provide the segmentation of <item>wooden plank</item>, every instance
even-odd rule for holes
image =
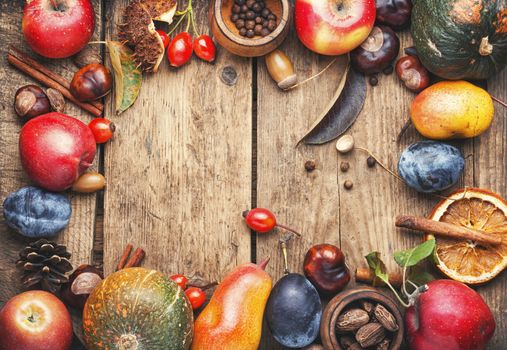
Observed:
[[[507,110],[498,104],[495,104],[495,118],[491,127],[488,131],[474,141],[475,148],[474,167],[474,185],[481,188],[489,189],[499,194],[504,198],[507,198],[507,146],[506,142],[507,130]],[[477,289],[483,297],[492,310],[496,320],[497,328],[494,337],[489,345],[489,349],[502,349],[507,348],[507,297],[505,293],[507,289],[507,280],[504,273],[487,284]],[[493,95],[503,100],[507,100],[507,72],[505,69],[500,75],[489,81],[489,92]]]
[[[2,61],[2,69],[0,73],[0,79],[3,83],[0,88],[0,201],[3,201],[8,194],[30,183],[28,179],[22,170],[18,152],[18,134],[22,125],[19,121],[13,109],[14,94],[20,86],[36,83],[10,66],[5,59],[10,44],[32,54],[26,44],[21,31],[22,6],[21,2],[3,1],[0,5],[0,36],[3,44],[0,50]],[[75,267],[83,263],[91,262],[93,242],[95,207],[95,195],[73,195],[71,197],[73,213],[69,227],[57,237],[58,241],[67,244],[69,250],[73,255],[71,260]],[[22,290],[20,283],[20,272],[15,269],[15,263],[18,257],[18,253],[29,240],[24,239],[2,224],[0,228],[0,236],[4,247],[0,252],[0,280],[10,282],[0,284],[0,302],[5,301]],[[39,57],[40,61],[55,71],[67,78],[72,79],[73,73],[78,69],[68,60],[46,60]],[[94,38],[99,39],[102,33],[101,16],[101,0],[93,1],[96,14],[96,27]],[[77,117],[87,123],[91,120],[91,116],[69,103],[65,113]],[[95,163],[97,164],[98,154]]]
[[[336,175],[338,171],[335,147],[331,144],[320,147],[295,146],[333,95],[344,71],[344,58],[340,58],[340,64],[333,65],[326,74],[303,86],[289,92],[281,92],[267,72],[263,58],[258,60],[258,84],[257,123],[258,127],[257,166],[257,206],[269,208],[275,213],[279,222],[292,227],[302,233],[303,238],[292,241],[289,245],[289,267],[292,272],[302,272],[302,258],[312,243],[325,242],[340,245],[340,217],[339,194]],[[292,31],[281,48],[292,60],[300,80],[316,74],[328,64],[332,58],[319,56],[304,48]],[[278,248],[278,234],[267,234],[257,237],[257,259],[260,260],[267,256],[272,258],[266,270],[276,282],[283,274],[283,260]],[[277,349],[281,348],[270,337],[267,328],[260,349]],[[318,164],[313,172],[305,172],[304,163],[308,160],[314,160]]]
[[[104,261],[106,275],[112,271],[125,245],[130,242],[147,250],[145,266],[169,273],[183,273],[189,276],[199,276],[209,280],[220,280],[228,270],[239,264],[250,260],[250,235],[241,218],[241,211],[250,207],[251,187],[251,98],[251,60],[238,58],[220,50],[215,64],[207,64],[194,57],[191,63],[179,69],[170,69],[165,59],[158,73],[144,76],[140,97],[132,109],[115,118],[111,105],[109,114],[119,129],[113,141],[106,146],[105,161],[107,188],[105,195],[104,238]],[[107,4],[108,38],[116,38],[115,23],[119,23],[122,10],[127,1],[112,1]],[[221,82],[220,73],[225,66],[233,66],[239,76],[236,86],[228,87]],[[207,2],[194,2],[199,30],[207,31]]]

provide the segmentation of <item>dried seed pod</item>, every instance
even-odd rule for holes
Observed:
[[[65,99],[62,93],[58,90],[52,88],[48,88],[46,91],[47,98],[49,99],[49,102],[52,109],[54,111],[62,113],[65,111]]]
[[[92,46],[88,46],[72,57],[73,62],[77,67],[82,68],[89,64],[96,63],[101,63],[101,57],[97,48]]]
[[[289,58],[281,50],[277,49],[265,56],[266,64],[267,68],[270,75],[277,83],[279,88],[283,90],[287,89],[293,86],[297,83],[297,77],[294,71],[293,65]]]
[[[354,139],[351,135],[347,134],[339,138],[336,143],[336,148],[340,153],[344,154],[350,152],[354,147]]]
[[[361,300],[360,303],[361,307],[369,314],[371,314],[374,310],[374,304],[367,300]]]
[[[341,333],[352,332],[357,330],[368,323],[371,320],[367,312],[361,309],[351,309],[341,314],[338,318],[336,324],[336,330]]]
[[[391,332],[397,331],[399,328],[398,323],[397,325],[396,319],[383,305],[379,304],[376,305],[374,312],[375,317],[385,329]]]
[[[18,116],[27,120],[46,113],[50,113],[50,102],[47,96],[41,88],[35,85],[27,85],[20,88],[16,91],[15,98],[14,107],[15,111]]]
[[[93,193],[99,191],[105,187],[105,179],[103,175],[99,173],[93,172],[87,172],[80,176],[76,182],[72,186],[72,190],[76,192],[83,193]]]
[[[356,333],[355,337],[358,343],[364,348],[370,347],[375,345],[381,342],[386,336],[386,332],[383,326],[379,323],[368,323],[360,328]]]

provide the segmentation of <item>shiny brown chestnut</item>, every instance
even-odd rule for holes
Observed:
[[[335,294],[343,290],[350,280],[350,273],[345,261],[345,257],[342,251],[336,246],[329,244],[319,244],[310,248],[306,254],[304,261],[304,271],[305,275],[322,294],[329,295]]]
[[[96,100],[108,94],[112,87],[112,77],[109,69],[102,65],[97,63],[93,63],[87,65],[76,72],[72,80],[70,87],[70,91],[75,98],[83,102],[87,102]]]
[[[369,75],[379,73],[390,65],[398,55],[400,44],[399,38],[393,30],[386,26],[375,26],[366,40],[357,48],[350,53],[351,63],[354,68],[359,72]]]
[[[427,69],[423,66],[421,62],[417,57],[413,56],[404,56],[399,59],[396,64],[396,74],[408,89],[415,92],[419,92],[429,86],[430,82],[430,78]]]
[[[68,283],[62,286],[61,294],[62,299],[69,305],[79,310],[82,310],[90,294],[93,290],[103,279],[103,274],[94,266],[84,264],[78,267],[71,275]]]
[[[376,21],[380,24],[386,25],[390,27],[395,30],[400,30],[405,28],[409,26],[411,17],[412,9],[413,5],[411,0],[376,0]]]
[[[47,96],[41,88],[35,85],[27,85],[20,88],[16,91],[15,97],[14,108],[17,115],[25,120],[29,120],[30,119],[43,114],[49,113],[51,110],[50,102]]]

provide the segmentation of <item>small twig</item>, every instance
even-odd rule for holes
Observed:
[[[411,120],[409,117],[407,120],[402,127],[402,128],[399,133],[397,137],[396,142],[399,143],[399,142],[405,133],[412,124]]]
[[[490,95],[492,99],[493,100],[501,105],[506,108],[507,108],[507,103],[490,94]]]

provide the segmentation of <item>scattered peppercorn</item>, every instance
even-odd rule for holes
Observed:
[[[313,160],[307,160],[304,165],[306,170],[306,171],[311,172],[316,169],[316,162]]]
[[[376,164],[376,159],[371,156],[370,155],[367,159],[367,166],[371,168],[375,166]]]
[[[340,170],[343,172],[347,172],[349,170],[350,166],[348,162],[341,162],[340,166]]]
[[[394,69],[395,68],[391,65],[388,66],[388,67],[383,70],[383,72],[385,75],[389,75],[393,73]]]
[[[369,77],[369,82],[371,86],[375,86],[378,85],[378,80],[377,76],[373,75]]]
[[[349,180],[346,180],[344,183],[344,188],[348,190],[352,189],[353,185],[353,182]]]
[[[263,37],[267,36],[275,30],[277,26],[277,18],[265,4],[263,0],[234,0],[234,3],[232,7],[232,12],[230,18],[238,30],[240,35],[245,37],[252,38],[255,36],[259,36]]]

